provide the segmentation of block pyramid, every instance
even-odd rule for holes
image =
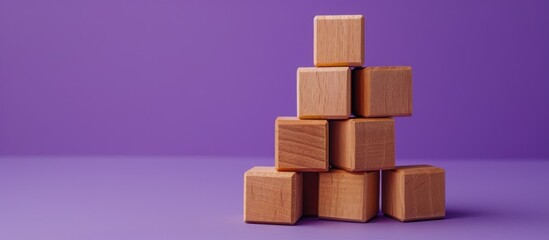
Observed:
[[[314,21],[314,67],[301,67],[297,69],[297,117],[278,117],[275,122],[275,167],[254,167],[244,173],[244,221],[250,223],[285,224],[294,225],[303,215],[341,221],[366,222],[378,215],[380,207],[379,201],[381,188],[381,209],[384,214],[401,222],[445,218],[445,169],[427,165],[395,166],[395,117],[412,116],[412,69],[408,66],[364,66],[364,17],[360,15],[342,15],[337,16],[315,16]]]

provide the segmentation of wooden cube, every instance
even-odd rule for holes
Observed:
[[[244,221],[252,223],[290,224],[295,224],[302,215],[302,177],[301,173],[291,172],[278,172],[272,167],[255,167],[244,173]]]
[[[319,68],[305,67],[297,69],[297,107],[298,117],[302,119],[345,119],[349,118],[351,111],[351,69],[347,67]]]
[[[354,69],[352,73],[353,114],[357,116],[366,117],[410,116],[412,113],[412,72],[411,67],[404,66],[402,67],[370,67]]]
[[[328,157],[329,147],[328,143],[329,139],[328,128],[328,122],[325,120],[301,120],[294,117],[277,117],[275,125],[275,166],[277,170],[282,171],[314,172],[327,171],[329,166],[329,161]]]
[[[445,218],[445,169],[427,165],[416,165],[414,166],[400,166],[393,170],[385,170],[382,174],[382,210],[384,214],[392,217],[400,221],[408,221]]]
[[[337,167],[350,171],[368,171],[394,168],[395,164],[395,145],[394,120],[390,118],[352,118],[347,120],[334,120],[329,122],[330,130],[330,164]]]
[[[361,15],[342,15],[338,16],[316,16],[314,19],[314,65],[318,67],[333,66],[362,66],[364,63],[364,17]]]
[[[313,172],[309,172],[307,173],[303,173],[303,216],[318,216],[318,193],[319,187],[318,183],[319,179],[319,173]]]
[[[379,171],[365,172],[348,172],[344,170],[332,169],[328,172],[324,173],[319,173],[319,202],[318,217],[326,219],[361,222],[365,222],[376,216],[379,210]]]

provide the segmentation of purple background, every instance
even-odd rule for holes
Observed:
[[[404,157],[457,158],[461,157],[498,158],[549,158],[548,136],[549,48],[549,1],[269,1],[124,1],[120,0],[80,1],[45,1],[1,0],[0,5],[0,155],[230,155],[271,156],[273,152],[273,128],[276,115],[296,115],[295,71],[298,66],[312,66],[313,16],[319,14],[364,14],[366,18],[366,65],[412,65],[414,80],[414,114],[412,118],[398,118],[397,123],[397,156]]]

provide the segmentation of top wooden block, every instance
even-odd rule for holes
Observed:
[[[352,111],[355,116],[366,117],[386,117],[409,116],[412,114],[412,69],[408,66],[385,66],[379,67],[354,68],[352,72]]]
[[[314,65],[318,67],[355,66],[362,66],[364,63],[364,17],[361,15],[341,15],[337,16],[316,16],[314,19]]]

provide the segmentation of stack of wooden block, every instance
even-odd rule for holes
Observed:
[[[297,69],[297,117],[277,117],[275,125],[275,167],[255,167],[244,173],[244,221],[254,223],[295,224],[301,216],[317,216],[323,219],[366,222],[379,214],[380,184],[382,189],[382,210],[384,214],[402,221],[407,221],[443,218],[445,214],[445,171],[441,168],[425,165],[395,167],[395,126],[393,117],[412,115],[412,76],[411,67],[362,67],[364,62],[364,17],[360,15],[348,16],[315,16],[314,21],[314,67],[303,67]]]

